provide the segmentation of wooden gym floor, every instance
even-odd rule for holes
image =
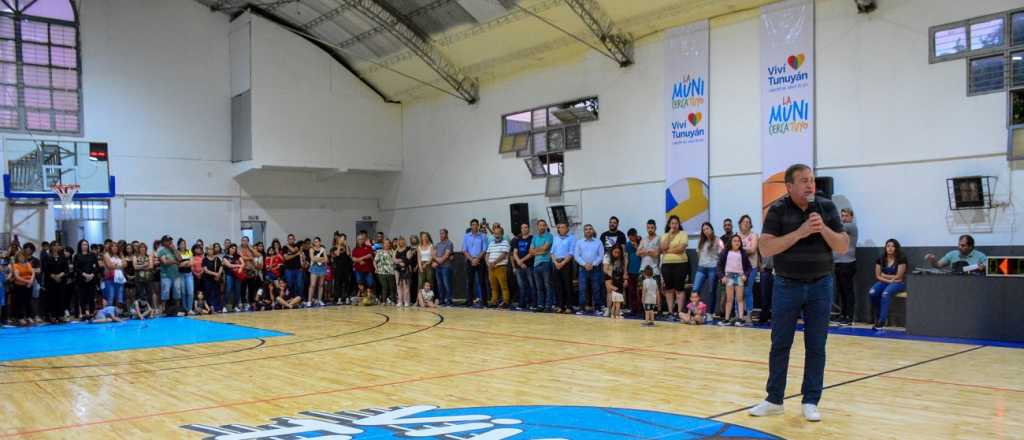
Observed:
[[[25,360],[0,363],[0,438],[202,438],[208,435],[181,427],[187,424],[256,426],[311,410],[338,411],[423,404],[447,408],[517,405],[574,405],[631,408],[688,415],[740,425],[790,439],[858,439],[1021,438],[1024,434],[1024,349],[830,335],[821,424],[802,421],[798,396],[802,372],[802,333],[796,334],[784,417],[750,418],[743,409],[763,398],[770,332],[758,328],[692,327],[660,322],[653,328],[641,327],[639,321],[456,308],[400,309],[393,307],[330,307],[324,308],[222,315],[202,318],[289,333],[285,336]]]

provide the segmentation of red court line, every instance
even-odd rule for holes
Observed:
[[[768,361],[737,358],[704,354],[663,350],[645,347],[625,347],[613,345],[572,340],[509,333],[475,329],[470,329],[448,326],[443,324],[434,328],[436,330],[448,330],[514,338],[544,341],[622,350],[637,353],[651,353],[685,357],[689,357],[730,362],[746,363],[760,365],[767,365]],[[882,375],[878,377],[885,379],[921,383],[928,383],[1015,393],[1024,393],[1024,390],[1011,388],[926,379],[911,378],[900,376]],[[877,373],[872,373],[841,369],[827,368],[826,372],[865,376]],[[406,326],[423,327],[423,325],[396,322],[392,321],[391,324]],[[803,365],[791,363],[790,368],[803,369]]]
[[[620,349],[560,358],[526,362],[498,367],[401,380],[376,384],[344,388],[323,390],[305,393],[242,401],[147,414],[72,424],[53,427],[19,431],[0,435],[0,438],[7,438],[32,435],[58,431],[144,419],[148,418],[182,414],[192,412],[226,408],[238,406],[263,403],[345,392],[358,391],[390,386],[472,375],[504,370],[578,360],[631,351],[630,349]]]
[[[483,330],[459,328],[442,325],[434,328],[437,330],[450,330],[500,336],[581,345],[623,350],[627,352],[640,353],[650,353],[715,360],[746,363],[761,365],[768,365],[767,361],[756,360],[683,352],[662,350],[644,347],[624,347],[612,345],[562,339],[513,334]],[[897,376],[881,375],[880,378],[921,383],[929,383],[1006,392],[1024,393],[1024,390],[1009,388],[926,379],[920,379]],[[850,370],[827,368],[825,372],[865,376],[875,374]],[[803,369],[803,365],[790,363],[790,368]],[[396,323],[400,325],[414,325],[412,324]]]

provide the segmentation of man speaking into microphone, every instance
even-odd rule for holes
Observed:
[[[775,274],[773,288],[771,346],[767,387],[768,398],[748,411],[751,416],[782,415],[790,353],[798,319],[803,313],[805,357],[803,382],[801,391],[803,415],[809,421],[816,422],[822,420],[817,405],[821,397],[826,356],[825,348],[833,295],[833,252],[846,252],[849,242],[836,207],[830,200],[815,196],[815,178],[812,170],[808,165],[794,164],[785,171],[787,195],[771,204],[767,211],[758,248],[763,256],[774,256]]]

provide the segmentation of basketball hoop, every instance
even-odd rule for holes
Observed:
[[[73,208],[72,205],[74,196],[78,193],[81,185],[75,184],[59,184],[59,183],[52,186],[51,188],[58,196],[61,202],[61,215],[62,219],[67,219],[70,217],[70,213]]]

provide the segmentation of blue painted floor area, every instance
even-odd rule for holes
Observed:
[[[182,345],[283,336],[289,334],[269,330],[187,318],[161,318],[143,321],[133,320],[116,323],[53,325],[48,326],[6,329],[0,330],[0,361],[9,361],[126,350],[143,349]]]
[[[944,343],[1011,348],[1020,349],[1024,349],[1024,342],[1016,342],[976,339],[932,337],[909,335],[903,330],[893,330],[889,329],[875,330],[869,328],[845,326],[833,326],[828,329],[830,334],[867,337],[889,339],[921,341]],[[752,326],[759,329],[770,330],[770,326],[766,325]],[[803,332],[803,325],[798,323],[797,330]]]

